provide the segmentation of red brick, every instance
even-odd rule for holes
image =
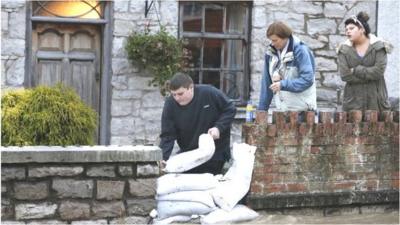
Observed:
[[[298,134],[302,136],[306,136],[309,135],[312,130],[312,126],[308,125],[304,123],[301,123],[300,125],[299,123]]]
[[[378,189],[378,184],[380,183],[376,180],[368,180],[366,183],[366,187],[368,191],[373,191]]]
[[[286,119],[285,116],[286,118],[285,112],[274,111],[272,115],[273,117],[273,123],[277,125],[278,129],[282,129],[280,128],[284,127],[284,124],[286,123]]]
[[[379,121],[388,122],[392,122],[393,120],[393,112],[391,111],[384,111],[380,113]]]
[[[342,124],[347,122],[347,113],[345,112],[335,112],[334,122],[337,123],[342,123]]]
[[[394,111],[393,114],[393,121],[399,123],[399,111]]]
[[[277,142],[278,138],[274,137],[271,137],[267,139],[265,144],[269,147],[274,146],[278,145],[277,144]]]
[[[315,137],[320,137],[324,135],[324,125],[322,124],[315,124],[313,128],[313,133]]]
[[[269,184],[268,186],[267,184],[265,188],[267,193],[280,193],[288,191],[286,189],[286,185],[284,184]]]
[[[319,123],[327,124],[331,123],[332,117],[332,112],[319,112]]]
[[[268,111],[257,110],[256,113],[256,115],[255,120],[256,124],[267,124],[268,120]]]
[[[290,112],[289,113],[289,120],[291,128],[291,129],[295,129],[293,128],[297,127],[298,121],[298,112],[294,112],[292,111]]]
[[[277,133],[277,128],[275,124],[270,124],[267,128],[267,136],[271,137],[275,137]]]
[[[263,186],[263,185],[258,184],[254,182],[252,182],[250,188],[250,192],[253,193],[262,194]]]
[[[392,180],[392,188],[398,189],[399,191],[400,187],[399,179],[395,180]]]
[[[379,122],[375,125],[377,126],[376,131],[376,135],[383,135],[386,131],[385,132],[386,127],[386,123],[384,122]]]
[[[300,183],[288,183],[287,186],[288,191],[291,192],[305,192],[307,189],[308,188],[304,185],[306,184]]]
[[[345,181],[343,182],[335,182],[333,185],[333,189],[336,190],[354,190],[355,188],[355,183],[350,181]]]
[[[377,122],[378,120],[378,111],[374,110],[366,110],[364,113],[364,120],[362,121],[369,122]]]
[[[314,154],[319,154],[320,152],[320,147],[316,146],[311,146],[311,153]]]
[[[350,115],[349,116],[350,120],[349,121],[354,123],[358,123],[362,121],[362,111],[358,110],[353,110],[349,113]]]
[[[306,123],[310,125],[314,124],[315,122],[315,112],[313,111],[307,111],[306,114]]]

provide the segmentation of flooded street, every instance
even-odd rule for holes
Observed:
[[[392,209],[385,211],[378,211],[364,212],[363,214],[359,214],[354,211],[350,211],[344,212],[343,210],[339,213],[326,216],[322,215],[322,213],[317,213],[316,214],[317,210],[307,211],[308,210],[292,211],[288,211],[284,214],[277,212],[273,213],[264,211],[256,211],[261,215],[254,220],[240,223],[223,223],[226,224],[282,224],[288,225],[311,224],[382,224],[400,224],[399,217],[399,213],[398,209]],[[185,224],[186,225],[200,224],[200,219],[196,218],[191,220],[190,222],[178,222],[172,223],[179,225]]]
[[[379,213],[359,214],[345,215],[323,216],[315,216],[293,215],[286,215],[268,214],[264,212],[260,212],[260,217],[248,223],[249,224],[399,224],[399,213],[394,211],[389,213]]]

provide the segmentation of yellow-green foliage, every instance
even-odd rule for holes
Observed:
[[[2,146],[8,146],[37,145],[90,145],[94,144],[94,137],[97,125],[97,115],[95,111],[83,103],[80,98],[71,88],[67,88],[59,84],[54,87],[47,87],[41,86],[31,89],[7,92],[2,98],[1,111],[1,121],[2,125],[1,136]]]

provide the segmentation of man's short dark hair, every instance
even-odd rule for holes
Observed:
[[[192,79],[189,75],[182,73],[178,72],[180,73],[176,73],[169,81],[169,89],[174,91],[182,87],[184,88],[188,88],[193,84],[193,80]]]

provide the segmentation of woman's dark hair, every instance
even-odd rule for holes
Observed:
[[[285,38],[289,38],[292,34],[293,33],[291,28],[285,23],[281,21],[275,21],[277,22],[273,22],[268,28],[266,34],[268,38],[273,35],[275,35],[282,39]]]
[[[363,33],[368,37],[371,31],[369,25],[367,21],[369,20],[369,15],[365,12],[360,12],[356,15],[358,16],[353,16],[349,18],[345,21],[345,26],[347,26],[349,24],[353,24],[360,28],[364,28],[365,32]]]
[[[192,83],[193,85],[193,81],[192,79],[189,75],[179,72],[178,72],[168,81],[169,89],[173,91],[178,89],[182,87],[185,88],[189,88]]]

